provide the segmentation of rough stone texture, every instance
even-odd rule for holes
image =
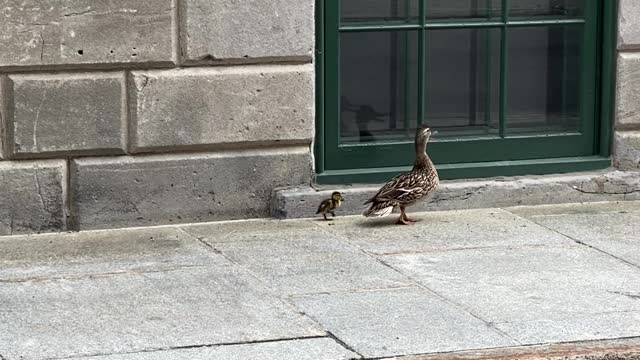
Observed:
[[[74,159],[71,171],[73,198],[72,212],[74,225],[80,229],[119,227],[173,223],[198,222],[239,218],[266,217],[269,213],[269,203],[274,187],[306,183],[310,180],[310,157],[308,147],[288,147],[288,148],[241,151],[230,151],[212,154],[196,154],[190,155]]]
[[[56,232],[66,230],[66,217],[67,213],[66,206],[66,163],[63,159],[37,162],[12,162],[8,161],[0,162],[0,235],[40,232]]]
[[[28,0],[24,1],[0,0],[0,31],[0,67],[12,67],[69,64],[102,64],[148,62],[170,62],[172,58],[172,16],[173,12],[171,0],[138,1],[134,0],[97,1],[85,0]]]
[[[126,146],[125,134],[126,118],[123,99],[125,83],[124,73],[94,73],[67,75],[11,75],[13,102],[12,114],[13,132],[13,154],[18,157],[36,156],[43,153],[88,154],[94,153],[103,154],[123,154]]]
[[[10,89],[10,82],[8,77],[0,74],[0,161],[8,156],[8,152],[6,150],[7,141],[5,141],[9,135],[7,131],[8,129],[8,123],[10,104],[10,94],[12,93]]]
[[[637,233],[637,228],[640,223],[640,207],[636,202],[636,211],[631,212],[623,211],[593,214],[573,214],[542,216],[533,216],[532,220],[544,226],[617,257],[623,259],[640,267],[640,240]]]
[[[144,149],[206,145],[221,145],[233,143],[260,142],[310,143],[314,135],[314,81],[312,65],[283,65],[279,66],[258,66],[200,69],[186,69],[162,71],[133,72],[130,89],[132,102],[131,109],[133,128],[132,150],[139,151]]]
[[[612,202],[600,202],[572,204],[571,203],[550,205],[526,206],[521,206],[505,208],[505,210],[522,217],[529,218],[536,216],[561,215],[568,214],[576,214],[619,213],[640,211],[640,201],[616,201]]]
[[[328,338],[312,338],[305,339],[248,344],[228,345],[198,348],[194,349],[181,349],[168,351],[148,352],[129,354],[76,358],[76,360],[209,360],[213,359],[228,360],[270,359],[287,360],[346,360],[359,358],[356,354],[343,348],[333,340]]]
[[[315,323],[272,295],[259,281],[229,265],[157,272],[132,273],[91,278],[3,283],[0,289],[0,347],[0,353],[11,359],[42,359],[166,349],[166,348],[294,338],[325,335]]]
[[[617,131],[614,136],[614,161],[616,167],[622,170],[627,170],[638,171],[640,168],[640,132],[632,131]]]
[[[413,284],[410,280],[385,266],[341,239],[319,230],[311,222],[305,232],[300,232],[296,235],[279,230],[277,223],[273,223],[272,231],[253,241],[250,233],[243,237],[241,229],[234,234],[235,242],[224,241],[225,233],[219,233],[215,225],[209,227],[209,235],[205,239],[215,249],[234,262],[246,268],[252,273],[271,285],[279,293],[285,295],[312,293],[405,287]]]
[[[640,22],[637,20],[640,19],[640,3],[635,0],[620,0],[619,11],[619,30],[618,47],[621,49],[636,49],[640,48]]]
[[[535,246],[547,244],[561,244],[572,243],[569,239],[515,215],[499,209],[476,209],[422,213],[413,213],[412,217],[420,221],[413,227],[399,227],[394,225],[396,218],[379,219],[369,219],[359,216],[340,219],[332,225],[326,222],[318,222],[325,230],[331,232],[370,253],[379,254],[452,250],[497,247],[509,247],[526,245]],[[532,237],[533,232],[536,236]]]
[[[495,207],[604,201],[633,200],[640,200],[640,174],[636,172],[610,171],[557,175],[454,181],[442,181],[439,188],[431,199],[417,204],[409,208],[409,212],[424,211]],[[336,213],[342,215],[361,214],[366,208],[363,203],[379,190],[379,185],[348,186],[317,191],[309,187],[300,187],[276,191],[272,205],[272,216],[279,218],[294,218],[313,217],[321,200],[329,197],[333,190],[343,191],[347,199],[343,205]],[[636,155],[636,170],[640,161],[640,150]],[[631,150],[626,157],[635,154]]]
[[[152,271],[163,271],[180,268],[211,265],[223,263],[223,257],[212,252],[209,248],[186,233],[175,228],[141,228],[139,229],[99,231],[39,235],[31,236],[27,239],[22,236],[4,237],[0,243],[0,253],[3,254],[0,270],[0,281],[22,281],[31,279],[84,277],[107,273],[118,273]]]
[[[629,265],[601,252],[572,242],[566,245],[533,246],[506,248],[467,249],[419,254],[406,254],[382,257],[385,262],[430,289],[492,324],[522,344],[591,340],[640,336],[640,302],[634,298],[640,288],[640,268]]]
[[[466,347],[476,349],[515,345],[516,342],[504,336],[484,322],[425,290],[412,288],[392,290],[336,294],[326,294],[298,297],[292,299],[300,308],[315,319],[329,331],[366,358],[411,354],[456,351]]]
[[[616,128],[621,129],[635,129],[640,128],[640,103],[638,100],[638,89],[637,84],[640,83],[640,54],[636,53],[620,53],[618,59],[618,66],[616,106]],[[638,4],[638,9],[640,9],[640,4]]]
[[[314,0],[277,0],[271,1],[249,0],[185,0],[182,11],[183,21],[183,51],[185,58],[192,61],[268,57],[293,57],[311,59],[314,40]]]

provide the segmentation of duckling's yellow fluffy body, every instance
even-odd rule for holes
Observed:
[[[331,198],[326,199],[321,202],[316,213],[317,214],[322,213],[325,220],[329,220],[325,214],[330,213],[335,218],[335,210],[340,207],[344,199],[340,192],[333,192]]]

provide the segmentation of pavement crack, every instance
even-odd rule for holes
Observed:
[[[40,62],[43,62],[44,52],[45,42],[42,31],[41,33],[40,31],[39,36],[41,40],[40,55]]]
[[[341,346],[346,349],[356,354],[361,358],[364,358],[364,356],[354,349],[354,348],[343,341],[330,331],[327,331],[327,336],[332,339]]]
[[[152,353],[166,351],[171,351],[210,348],[226,346],[233,346],[272,343],[280,342],[319,339],[327,338],[327,336],[301,336],[303,337],[284,338],[261,340],[231,342],[227,342],[208,344],[199,344],[176,346],[161,347],[127,352],[107,353],[79,354],[63,357],[51,358],[51,360],[69,360],[79,358],[86,358],[107,356],[114,355],[126,355],[139,354]],[[1,357],[0,360],[4,360]]]
[[[33,123],[32,134],[32,144],[33,150],[37,152],[38,150],[38,138],[37,134],[38,128],[38,124],[40,116],[41,111],[47,98],[48,92],[46,87],[45,87],[38,107],[35,114],[35,118]]]
[[[44,201],[43,192],[42,194],[42,189],[39,177],[39,170],[37,166],[34,169],[34,178],[38,197],[41,204],[44,210],[48,213],[49,213],[48,209]]]
[[[581,240],[575,238],[558,230],[537,222],[533,220],[531,221],[540,226],[559,235],[571,240],[577,244],[594,250],[606,255],[614,258],[634,268],[640,269],[640,265],[631,262],[627,260],[615,255],[601,249],[592,245],[588,244]]]
[[[405,274],[383,260],[376,257],[370,254],[363,250],[367,254],[375,259],[382,264],[397,272],[407,278],[418,287],[432,294],[446,303],[459,309],[480,321],[488,328],[494,331],[501,336],[518,344],[521,344],[517,339],[504,332],[496,327],[494,323],[484,319],[478,315],[472,312],[469,308],[450,299],[430,288],[424,285],[409,275]]]
[[[570,184],[570,188],[581,193],[585,194],[589,194],[616,195],[627,195],[636,193],[640,193],[640,189],[630,189],[622,191],[607,191],[602,188],[600,188],[597,190],[586,190],[580,187],[576,186],[571,186]]]
[[[97,12],[94,10],[88,9],[88,10],[76,12],[73,12],[64,14],[65,17],[69,17],[80,16],[90,14],[94,14]]]
[[[625,296],[635,300],[640,300],[640,293],[623,292],[617,291],[607,291],[610,293]]]
[[[87,274],[71,275],[53,276],[49,277],[45,276],[36,276],[13,279],[0,279],[0,284],[7,284],[31,282],[48,282],[64,280],[81,280],[107,278],[122,275],[131,275],[146,276],[146,274],[159,273],[166,273],[175,271],[205,268],[208,266],[194,265],[195,266],[182,266],[171,268],[152,270],[142,270],[138,271],[134,270],[124,271],[116,271],[100,273]]]

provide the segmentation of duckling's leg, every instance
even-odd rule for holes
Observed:
[[[332,217],[336,217],[335,212],[331,211]]]
[[[325,212],[322,213],[322,214],[324,218],[324,220],[328,221],[331,219],[328,219]]]

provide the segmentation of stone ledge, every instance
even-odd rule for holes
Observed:
[[[39,232],[58,232],[67,230],[67,166],[65,160],[49,160],[47,161],[6,161],[0,162],[0,210],[0,235],[21,234]]]
[[[409,211],[428,211],[533,205],[626,200],[640,200],[640,173],[608,170],[596,172],[541,176],[468,180],[442,181],[440,187],[431,199],[412,206]],[[336,214],[351,215],[361,214],[366,207],[363,203],[377,192],[381,185],[354,185],[349,186],[330,188],[323,186],[321,190],[317,191],[310,187],[299,187],[275,191],[272,203],[272,216],[276,218],[301,218],[314,217],[319,203],[324,199],[329,197],[332,191],[343,191],[346,200]]]

